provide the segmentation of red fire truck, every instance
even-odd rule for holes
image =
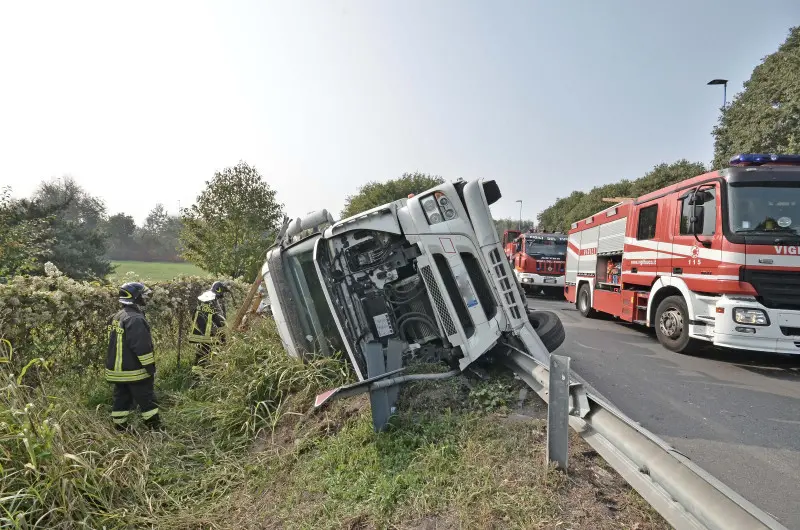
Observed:
[[[542,233],[529,230],[528,232],[508,231],[504,234],[504,246],[511,262],[516,276],[520,284],[527,293],[542,292],[549,294],[563,294],[564,285],[565,263],[567,247],[567,236],[559,233]],[[513,233],[515,238],[509,239]]]
[[[734,156],[728,169],[706,173],[635,199],[625,200],[571,226],[568,245],[565,296],[587,318],[595,312],[607,313],[626,321],[655,328],[659,341],[671,351],[685,352],[702,340],[724,347],[787,354],[800,354],[800,155],[767,155],[752,154]]]

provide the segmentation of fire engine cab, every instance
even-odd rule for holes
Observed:
[[[517,238],[507,245],[507,256],[510,252],[510,256],[515,275],[526,292],[538,292],[542,291],[548,294],[563,294],[564,286],[565,263],[567,247],[567,236],[559,233],[541,233],[530,230],[524,233],[518,233]]]
[[[685,352],[702,340],[724,347],[787,354],[800,354],[800,155],[743,154],[732,158],[729,168],[700,175],[635,199],[627,199],[571,226],[568,242],[565,295],[587,318],[596,312],[608,313],[626,321],[655,328],[659,342],[672,351]]]

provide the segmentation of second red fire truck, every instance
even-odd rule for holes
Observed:
[[[537,293],[541,292],[552,295],[562,295],[564,287],[565,263],[567,247],[567,236],[560,233],[542,233],[529,230],[528,232],[506,231],[504,235],[504,246],[517,278],[524,290],[529,293]]]
[[[700,175],[635,199],[625,200],[571,226],[567,255],[565,296],[585,317],[601,311],[627,321],[655,328],[659,341],[671,351],[685,352],[701,340],[725,347],[786,354],[800,354],[800,155],[753,155],[734,156],[729,168]]]

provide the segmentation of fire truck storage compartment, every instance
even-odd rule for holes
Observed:
[[[597,283],[599,289],[605,289],[618,291],[621,280],[622,254],[597,256],[596,275]]]
[[[593,308],[602,312],[614,315],[621,314],[623,300],[619,293],[609,290],[596,289],[594,293],[593,302]]]
[[[619,254],[623,252],[626,223],[627,218],[623,218],[599,225],[598,243],[598,247],[597,251],[598,255]]]

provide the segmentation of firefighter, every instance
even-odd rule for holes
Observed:
[[[205,364],[213,345],[224,340],[223,334],[225,325],[225,317],[224,294],[230,290],[222,281],[215,281],[209,290],[202,293],[198,298],[198,304],[194,316],[192,329],[188,341],[195,344],[197,348],[196,353],[195,365],[201,366]]]
[[[121,286],[119,290],[119,301],[123,306],[110,320],[107,328],[109,340],[106,363],[106,380],[114,385],[112,413],[113,423],[118,430],[126,430],[131,410],[138,406],[145,424],[152,429],[160,427],[159,410],[155,399],[154,386],[155,367],[153,342],[150,328],[142,308],[146,303],[150,291],[143,283],[131,282]]]

